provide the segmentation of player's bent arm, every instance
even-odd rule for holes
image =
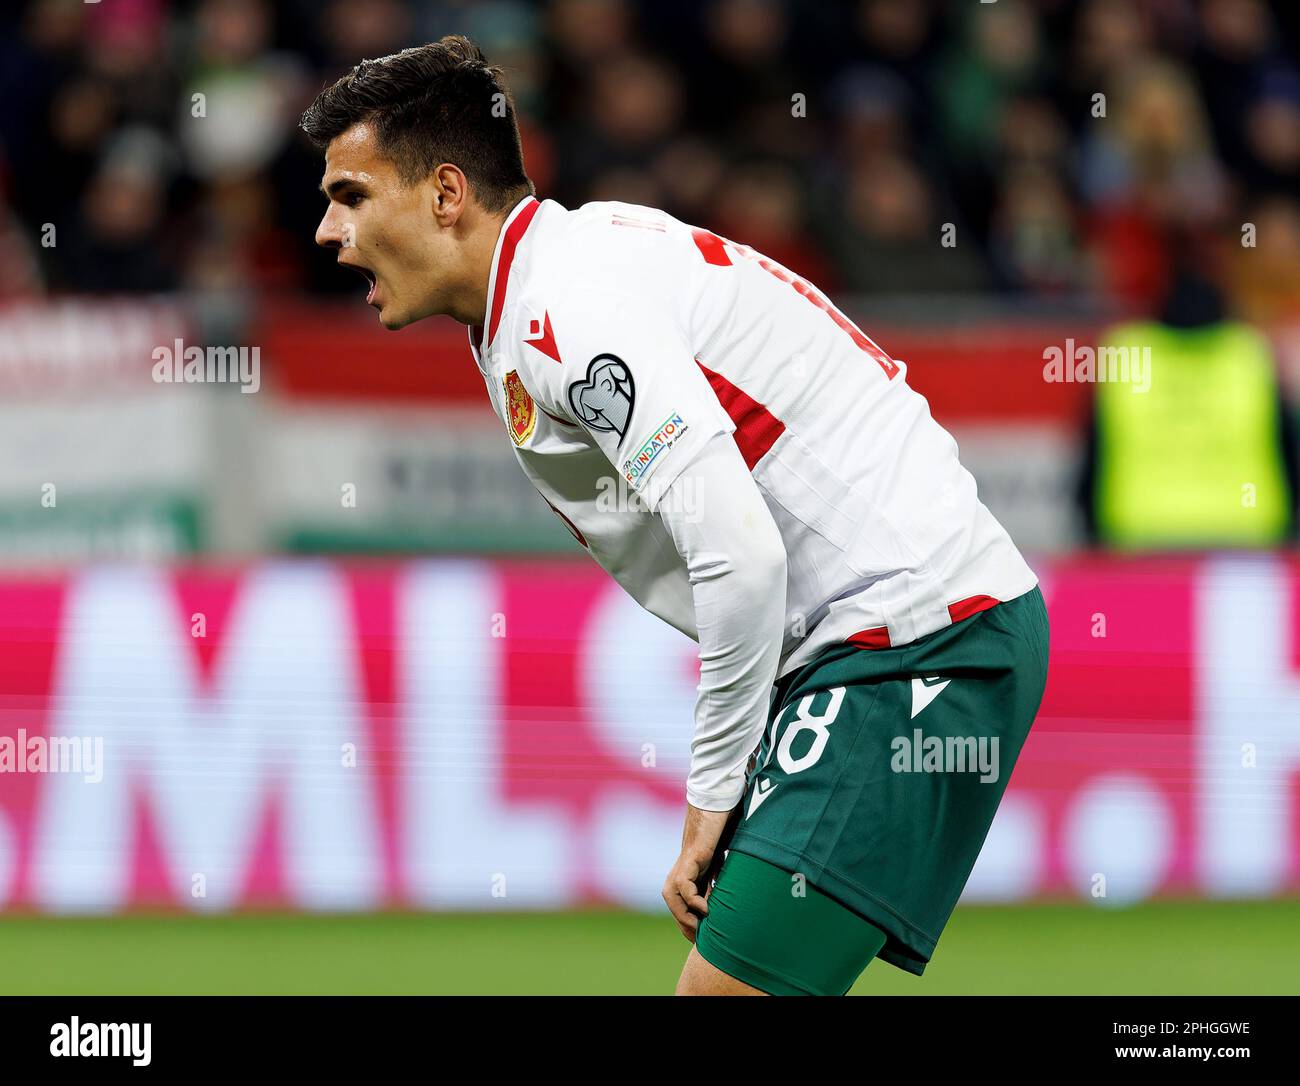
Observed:
[[[730,433],[711,438],[654,505],[687,566],[696,614],[701,672],[686,798],[692,806],[708,811],[728,811],[737,804],[743,793],[747,760],[762,735],[783,640],[787,570],[785,549],[777,526]]]

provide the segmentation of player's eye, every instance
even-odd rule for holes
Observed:
[[[349,192],[344,199],[345,204],[350,207],[356,207],[364,197],[362,194],[355,192]]]

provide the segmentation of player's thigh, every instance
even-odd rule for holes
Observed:
[[[727,974],[702,957],[696,947],[692,946],[685,963],[675,991],[675,995],[727,995],[762,996],[768,994]]]
[[[801,877],[755,856],[730,850],[708,898],[709,909],[698,929],[695,952],[708,966],[743,986],[774,995],[843,995],[884,945],[886,934],[852,909],[814,887]],[[701,971],[697,976],[717,981],[713,974]]]

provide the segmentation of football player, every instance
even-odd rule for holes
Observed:
[[[329,200],[316,240],[369,282],[367,300],[389,330],[441,313],[468,325],[471,355],[521,468],[594,560],[646,609],[699,642],[700,676],[681,850],[662,895],[691,948],[677,988],[680,993],[843,994],[875,956],[920,975],[971,871],[1044,692],[1048,646],[1047,612],[1033,572],[983,503],[954,443],[907,381],[906,368],[853,324],[816,286],[749,247],[648,207],[605,201],[571,209],[537,197],[524,167],[513,105],[499,71],[465,38],[454,36],[359,65],[319,94],[301,123],[326,156],[322,188]]]

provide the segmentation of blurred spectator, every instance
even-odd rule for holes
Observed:
[[[705,222],[710,212],[709,201],[721,183],[727,160],[718,148],[698,137],[687,135],[674,140],[656,159],[653,168],[665,200],[665,207],[689,222]]]
[[[1241,172],[1252,168],[1245,117],[1249,106],[1258,93],[1260,77],[1282,61],[1282,45],[1271,13],[1261,0],[1218,0],[1198,5],[1199,35],[1194,58],[1200,93],[1211,121],[1219,153],[1230,168]]]
[[[884,154],[857,164],[849,178],[843,211],[843,220],[828,238],[847,289],[878,293],[949,292],[976,289],[988,279],[975,241],[957,227],[952,236],[953,245],[943,245],[942,223],[925,176],[901,155]]]
[[[864,57],[874,66],[889,72],[906,85],[912,98],[920,108],[911,122],[918,127],[926,126],[932,114],[932,88],[929,73],[937,38],[938,21],[934,4],[928,0],[905,4],[894,3],[889,0],[858,0],[855,13],[855,28],[859,37],[853,44],[852,55]]]
[[[1257,186],[1274,191],[1294,193],[1300,189],[1300,78],[1294,71],[1274,72],[1264,81],[1258,96],[1250,105],[1245,116],[1244,129],[1251,158],[1252,179]]]
[[[749,245],[824,290],[833,290],[839,285],[827,259],[806,232],[805,184],[791,168],[778,161],[766,160],[737,165],[723,179],[716,191],[716,202],[708,217],[720,234]]]
[[[1004,179],[993,215],[990,244],[994,267],[1003,285],[1040,295],[1051,295],[1076,290],[1083,284],[1084,270],[1070,196],[1059,177],[1044,168],[1025,165]]]
[[[785,4],[778,0],[712,0],[705,7],[703,21],[703,56],[688,69],[689,107],[693,122],[724,135],[729,145],[739,153],[762,152],[771,155],[796,156],[808,153],[814,144],[814,127],[792,116],[792,96],[810,91],[789,59],[788,43],[790,28]]]
[[[669,65],[644,53],[626,52],[601,59],[593,65],[581,115],[564,128],[560,137],[557,184],[563,201],[575,205],[588,200],[602,175],[614,170],[646,173],[638,187],[642,196],[658,195],[658,188],[648,169],[655,156],[667,148],[679,129],[683,103],[681,83]],[[601,194],[609,199],[607,184]]]
[[[76,218],[60,230],[57,251],[62,254],[67,287],[92,292],[130,291],[153,292],[171,289],[178,285],[165,234],[166,212],[167,146],[157,134],[145,129],[127,129],[117,135],[85,191]]]
[[[291,56],[269,50],[271,25],[269,9],[261,0],[203,0],[198,11],[193,55],[180,104],[178,128],[191,171],[202,180],[217,181],[249,175],[265,168],[293,133],[293,116],[290,107],[303,70]]]
[[[238,290],[253,293],[288,289],[301,280],[301,270],[293,240],[275,221],[273,195],[264,179],[254,177],[217,184],[206,192],[193,225],[195,241],[187,255],[186,285],[195,291],[221,291]]]
[[[1214,156],[1205,117],[1191,80],[1183,69],[1168,63],[1150,62],[1122,76],[1107,103],[1105,116],[1094,119],[1094,131],[1082,144],[1081,185],[1089,210],[1091,240],[1099,262],[1105,292],[1135,307],[1150,311],[1168,288],[1167,235],[1171,230],[1205,228],[1214,225],[1224,208],[1226,191],[1221,167]]]
[[[885,69],[864,65],[847,68],[830,86],[830,96],[835,105],[837,167],[844,167],[887,151],[910,153],[914,148],[913,117],[917,110],[917,103],[905,81]]]
[[[1019,0],[1006,0],[983,11],[973,6],[966,15],[963,35],[954,41],[939,73],[946,138],[955,160],[961,161],[979,157],[983,148],[993,142],[1004,105],[1016,93],[1034,86],[1041,76],[1045,61],[1033,12]]]
[[[546,121],[559,125],[580,115],[586,106],[589,69],[603,58],[628,51],[634,46],[633,6],[625,0],[554,0],[547,8],[549,21],[548,36],[551,52],[550,76],[546,90],[547,108]]]
[[[1111,92],[1124,73],[1139,71],[1154,53],[1154,12],[1150,6],[1135,4],[1128,0],[1084,0],[1072,25],[1068,27],[1060,82],[1056,90],[1064,114],[1074,129],[1081,129],[1091,120],[1094,94]]]
[[[44,289],[44,283],[34,246],[22,229],[20,222],[8,203],[3,171],[0,171],[0,301],[41,293]]]
[[[387,55],[413,43],[411,36],[413,20],[410,7],[399,0],[370,0],[366,3],[357,3],[352,0],[331,0],[322,7],[321,19],[325,50],[323,65],[326,77],[334,78],[351,68],[361,57],[372,58]],[[443,31],[430,36],[435,37],[450,31]]]
[[[1277,196],[1265,199],[1247,211],[1247,222],[1254,231],[1254,246],[1232,246],[1231,288],[1233,300],[1241,313],[1255,324],[1266,325],[1300,319],[1300,205],[1293,197]]]

